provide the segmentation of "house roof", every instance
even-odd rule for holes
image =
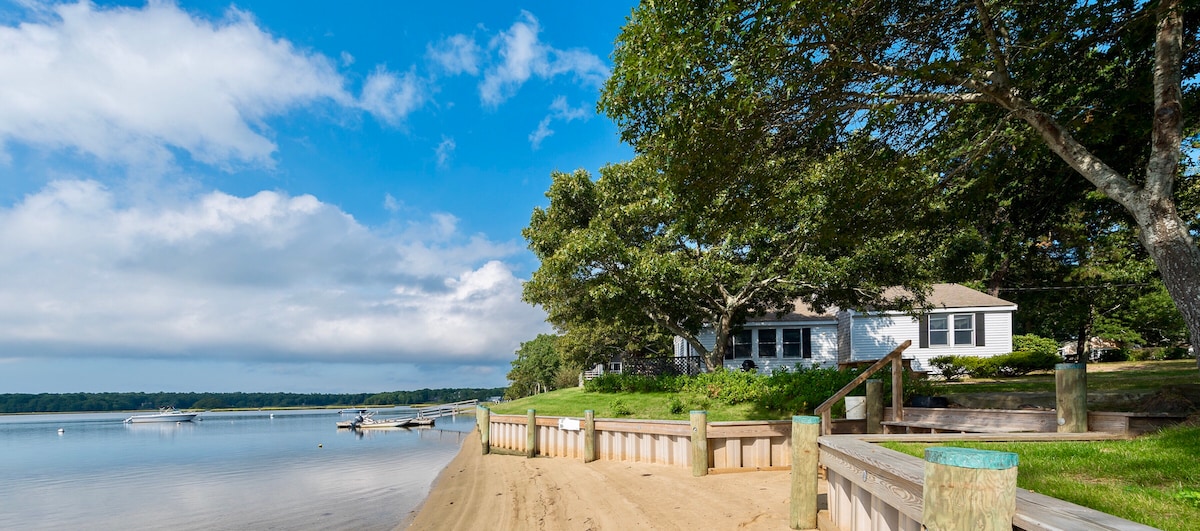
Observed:
[[[939,309],[962,308],[1004,307],[1014,307],[1014,303],[975,290],[959,284],[947,283],[940,283],[931,285],[931,291],[926,299],[926,308],[934,310]],[[826,320],[835,319],[840,308],[830,307],[823,313],[816,312],[805,300],[796,300],[794,310],[778,318],[771,314],[749,319],[751,321],[787,321]],[[896,287],[885,290],[883,295],[887,298],[898,297],[910,294],[906,289]]]

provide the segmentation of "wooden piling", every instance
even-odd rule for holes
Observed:
[[[789,524],[791,529],[817,529],[818,460],[819,456],[818,439],[821,428],[821,418],[813,416],[792,416],[791,450],[791,490]]]
[[[691,450],[692,472],[694,477],[704,476],[708,474],[708,452],[707,429],[707,415],[706,411],[700,410],[694,410],[690,412],[691,432]]]
[[[490,409],[484,406],[478,406],[477,411],[477,421],[481,436],[481,440],[482,454],[486,455],[490,453]]]
[[[882,381],[877,379],[870,379],[865,382],[866,390],[866,433],[871,434],[875,434],[882,433],[882,424],[884,407],[883,402]]]
[[[967,529],[979,531],[1011,531],[1016,507],[1017,454],[964,448],[932,447],[925,450],[925,468],[922,523],[927,531],[955,531]]]
[[[1057,431],[1061,433],[1083,433],[1088,431],[1086,368],[1086,364],[1078,363],[1055,364]]]
[[[528,409],[527,411],[528,417],[526,451],[525,453],[527,458],[532,458],[536,456],[537,450],[537,437],[536,414],[534,409]]]
[[[585,410],[584,429],[584,462],[587,463],[597,460],[595,424],[594,414],[594,410]]]

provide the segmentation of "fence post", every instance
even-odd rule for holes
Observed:
[[[707,412],[703,410],[694,410],[690,412],[691,430],[691,448],[692,472],[694,477],[705,476],[708,472]]]
[[[925,450],[925,468],[922,523],[927,531],[953,531],[967,529],[982,531],[1011,531],[1015,508],[1018,455],[1014,453],[947,447],[932,447]]]
[[[481,437],[482,454],[486,455],[490,453],[490,409],[485,406],[478,406],[477,411],[477,422],[479,426]]]
[[[1087,418],[1087,403],[1086,364],[1080,363],[1062,363],[1055,366],[1057,431],[1061,433],[1083,433],[1088,431]]]
[[[595,421],[593,410],[585,410],[584,443],[584,462],[587,463],[597,460],[596,447]]]
[[[531,458],[535,457],[537,452],[537,437],[536,414],[534,409],[528,409],[527,412],[528,417],[526,449],[526,457]]]
[[[876,379],[870,379],[865,382],[866,390],[866,433],[871,434],[875,434],[882,433],[883,399],[883,395],[882,391],[883,381]]]
[[[821,427],[821,418],[813,416],[792,416],[791,450],[791,490],[789,523],[791,529],[817,529],[817,520],[818,464],[819,458],[818,438]]]

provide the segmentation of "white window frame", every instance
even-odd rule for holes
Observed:
[[[975,322],[976,314],[972,313],[952,313],[932,315],[928,316],[927,340],[930,348],[951,348],[972,347],[976,345],[976,336],[977,326]],[[969,332],[969,339],[965,342],[957,342],[958,332]],[[967,319],[970,323],[968,328],[958,328],[958,321],[963,318]],[[934,340],[934,333],[945,334],[945,340],[940,342]],[[944,320],[945,328],[935,328],[935,320]]]

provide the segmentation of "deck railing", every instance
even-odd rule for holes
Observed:
[[[832,433],[831,409],[834,404],[843,399],[856,388],[865,382],[874,374],[890,364],[892,368],[893,421],[899,421],[904,419],[903,398],[903,369],[902,352],[912,344],[911,340],[907,340],[873,364],[857,377],[824,402],[814,409],[814,414],[821,417],[821,433],[826,436]]]

